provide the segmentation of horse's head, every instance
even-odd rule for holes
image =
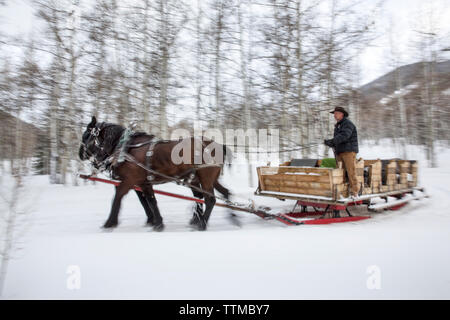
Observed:
[[[99,161],[103,160],[104,156],[103,149],[101,145],[102,144],[101,129],[102,131],[101,125],[97,123],[95,116],[93,116],[91,121],[88,125],[82,136],[82,139],[79,150],[79,156],[82,161],[86,160],[90,160],[94,165]]]
[[[119,125],[102,122],[99,124],[94,116],[83,134],[79,152],[79,156],[81,160],[90,160],[95,167],[99,168],[108,157],[112,155],[125,129]]]

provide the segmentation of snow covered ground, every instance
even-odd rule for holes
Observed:
[[[351,223],[317,226],[288,227],[276,221],[266,221],[247,213],[238,213],[243,224],[241,229],[228,222],[226,209],[215,207],[207,232],[192,231],[188,226],[192,203],[162,196],[157,196],[166,227],[165,232],[159,233],[145,226],[145,215],[135,194],[129,193],[123,202],[119,227],[110,233],[99,228],[108,216],[114,187],[99,183],[95,185],[89,183],[78,187],[50,185],[46,176],[33,176],[26,179],[26,192],[22,197],[31,204],[31,213],[25,222],[26,232],[21,238],[10,264],[3,299],[398,299],[450,299],[450,149],[439,148],[440,167],[436,169],[427,168],[421,150],[411,145],[408,158],[420,160],[420,183],[433,198],[413,202],[399,211],[388,211],[373,215],[372,219]],[[247,187],[246,167],[235,165],[226,171],[222,182],[241,198],[253,198],[258,205],[267,205],[273,208],[290,209],[294,201],[281,202],[275,199],[253,196],[254,187]],[[364,145],[359,155],[367,159],[394,157],[399,155],[394,147]],[[190,195],[184,188],[170,183],[157,188]],[[4,192],[8,185],[8,177],[2,177],[1,187]]]

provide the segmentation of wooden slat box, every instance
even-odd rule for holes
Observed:
[[[382,182],[384,182],[380,187],[380,192],[388,192],[398,190],[397,165],[397,160],[393,159],[389,160],[382,160]]]
[[[418,162],[416,161],[411,161],[410,173],[411,175],[411,180],[408,180],[408,187],[417,187],[418,185]]]
[[[262,191],[268,191],[290,193],[330,197],[334,197],[334,185],[344,184],[343,178],[344,170],[342,169],[323,168],[283,166],[281,167],[258,167],[257,170],[259,182],[259,189]]]
[[[378,160],[365,160],[364,163],[364,168],[368,168],[368,172],[369,174],[367,184],[364,185],[363,194],[371,194],[380,192],[381,180],[382,182],[381,171],[382,165],[380,159],[376,159]]]
[[[385,192],[405,189],[417,186],[417,179],[418,165],[417,161],[406,160],[396,159],[391,159],[386,166],[384,174],[385,174],[385,184],[381,185],[380,191]]]

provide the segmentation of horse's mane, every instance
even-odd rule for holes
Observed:
[[[139,132],[135,132],[130,136],[133,138],[145,137],[152,138],[152,140],[155,136],[142,131],[137,131]]]
[[[102,123],[101,126],[104,132],[103,137],[104,138],[103,143],[103,147],[107,149],[108,153],[111,154],[115,149],[119,143],[122,136],[125,130],[123,126],[115,124],[109,123]],[[152,140],[155,136],[142,131],[138,131],[133,133],[130,138],[131,139],[143,137],[147,137]]]
[[[109,154],[111,154],[119,142],[122,135],[125,129],[125,128],[121,126],[116,124],[106,123],[102,123],[101,127],[103,128],[103,147],[107,149]]]

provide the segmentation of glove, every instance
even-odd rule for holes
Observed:
[[[334,147],[333,139],[328,139],[330,140],[324,140],[324,144],[329,147]]]

